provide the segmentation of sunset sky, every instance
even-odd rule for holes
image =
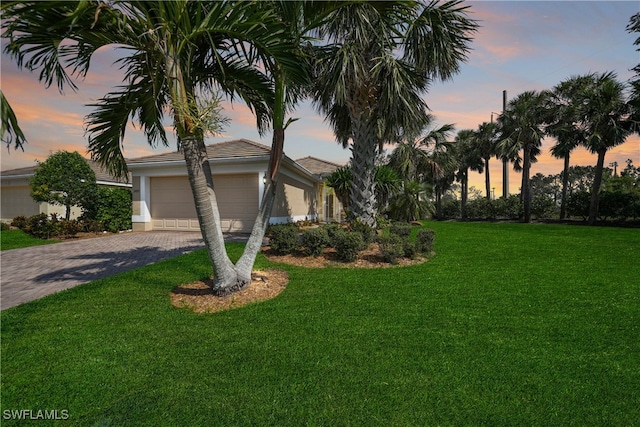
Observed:
[[[506,89],[509,100],[524,91],[549,89],[569,77],[594,72],[616,71],[620,81],[626,81],[634,74],[629,70],[640,62],[640,56],[633,43],[638,34],[628,34],[625,29],[631,16],[640,11],[639,1],[614,2],[538,1],[469,1],[471,16],[478,21],[481,27],[475,36],[468,62],[462,65],[460,73],[448,82],[434,82],[425,98],[439,124],[454,123],[457,129],[475,129],[484,121],[490,121],[492,112],[499,113],[502,109],[502,91]],[[14,109],[28,141],[23,151],[1,148],[1,171],[34,165],[35,160],[44,160],[49,154],[58,150],[77,151],[86,156],[86,139],[84,134],[83,119],[91,110],[86,104],[94,102],[121,83],[122,72],[112,64],[119,52],[106,49],[97,54],[92,63],[92,68],[86,79],[79,83],[80,91],[74,94],[69,88],[62,97],[54,86],[48,89],[37,80],[37,74],[19,70],[7,56],[3,55],[1,65],[1,88]],[[348,161],[350,153],[336,143],[331,130],[308,102],[300,105],[293,117],[300,118],[287,129],[285,153],[293,159],[312,156],[343,164]],[[225,114],[232,120],[222,136],[208,139],[207,144],[243,137],[269,146],[270,134],[261,139],[255,128],[255,119],[244,105],[225,103]],[[132,158],[175,150],[175,139],[169,147],[151,148],[138,130],[131,126],[125,138],[125,157]],[[606,157],[606,165],[616,160],[621,166],[630,157],[636,166],[640,165],[640,138],[635,134],[626,143],[611,150]],[[562,161],[553,158],[548,151],[554,140],[546,140],[543,146],[543,154],[532,168],[532,173],[555,174],[562,170]],[[572,165],[595,165],[596,157],[580,148],[572,156]],[[501,195],[501,166],[495,159],[491,168],[492,187],[496,188],[496,196]],[[519,175],[512,171],[510,178],[510,193],[519,192]],[[484,190],[484,177],[473,172],[470,185]]]

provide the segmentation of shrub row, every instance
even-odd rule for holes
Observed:
[[[59,218],[56,214],[49,215],[42,213],[30,217],[22,216],[15,217],[11,222],[11,226],[15,227],[36,238],[45,239],[60,237],[69,238],[75,236],[80,232],[90,232],[99,233],[105,230],[105,224],[100,221],[91,219],[67,220]]]
[[[331,247],[335,249],[337,258],[345,262],[354,262],[358,257],[360,252],[368,247],[376,238],[376,231],[371,227],[359,221],[350,223],[346,227],[342,227],[337,224],[327,224],[317,228],[307,229],[301,232],[294,224],[278,225],[272,225],[268,232],[271,247],[274,252],[281,255],[291,254],[300,250],[307,256],[320,256],[326,248]],[[394,263],[401,257],[413,258],[419,253],[427,254],[431,253],[435,234],[433,230],[419,229],[414,240],[410,239],[412,227],[409,223],[393,223],[389,228],[389,232],[377,237],[383,258],[388,262]]]

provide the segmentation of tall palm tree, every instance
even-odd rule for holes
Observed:
[[[474,145],[474,140],[476,135],[474,131],[470,129],[465,129],[458,132],[455,139],[455,150],[458,160],[458,170],[456,174],[456,178],[461,184],[461,215],[463,220],[467,219],[466,207],[468,196],[468,187],[469,169],[482,173],[484,165],[484,160]]]
[[[514,169],[522,172],[521,196],[524,209],[524,222],[530,222],[531,216],[530,173],[531,164],[536,162],[539,154],[542,141],[545,133],[543,127],[546,116],[546,94],[534,91],[527,91],[517,96],[509,102],[505,111],[499,116],[498,121],[502,134],[502,139],[498,144],[498,150],[503,157],[509,158],[514,161]],[[519,155],[522,150],[522,156]]]
[[[490,173],[489,162],[492,156],[496,155],[497,131],[497,125],[491,122],[483,122],[477,129],[474,140],[474,145],[476,150],[484,161],[485,185],[486,196],[487,200],[491,200],[491,194]]]
[[[270,125],[275,129],[267,188],[250,241],[261,241],[273,201],[284,136],[286,81],[302,83],[308,78],[297,48],[297,39],[272,3],[215,1],[148,2],[144,1],[80,1],[75,2],[27,2],[3,3],[3,36],[8,39],[5,49],[21,67],[40,72],[39,78],[48,86],[55,83],[60,91],[67,87],[76,88],[75,79],[87,75],[94,52],[105,46],[119,46],[125,54],[118,62],[125,73],[124,84],[98,101],[93,112],[87,118],[90,154],[114,174],[123,174],[127,167],[121,150],[129,117],[137,119],[150,144],[168,144],[162,120],[166,111],[170,113],[178,139],[179,149],[183,152],[202,235],[215,271],[214,292],[228,293],[250,284],[255,246],[248,244],[246,253],[235,266],[226,254],[211,171],[203,136],[219,123],[206,114],[212,110],[209,100],[221,91],[232,98],[240,97],[254,110],[261,133]]]
[[[19,148],[24,150],[24,144],[27,142],[23,132],[20,127],[18,121],[12,108],[0,89],[0,106],[1,124],[0,135],[1,141],[5,143],[10,150],[12,144],[16,150]]]
[[[630,118],[632,111],[632,106],[627,101],[625,95],[625,84],[617,80],[615,72],[606,72],[596,76],[594,84],[582,91],[579,98],[581,112],[585,125],[586,140],[585,145],[589,151],[598,155],[592,190],[588,222],[593,225],[597,219],[599,200],[599,194],[603,176],[605,154],[609,149],[625,142],[626,138],[636,129],[635,124]]]
[[[560,219],[564,219],[566,215],[566,204],[567,206],[570,160],[570,155],[573,150],[585,141],[585,135],[579,112],[579,96],[588,86],[594,84],[594,73],[582,76],[574,76],[558,84],[548,94],[548,114],[546,130],[547,134],[556,138],[556,144],[549,150],[555,158],[563,159],[564,163],[562,175],[562,191],[560,213]]]
[[[333,12],[318,34],[328,42],[317,62],[314,98],[317,108],[326,115],[333,128],[337,139],[344,147],[351,146],[354,178],[351,193],[351,206],[356,217],[370,225],[375,225],[375,160],[380,153],[383,143],[398,140],[399,135],[414,135],[421,130],[427,119],[427,106],[421,97],[427,90],[429,83],[435,79],[450,79],[459,69],[459,63],[466,59],[471,34],[477,29],[477,24],[467,16],[467,8],[458,0],[441,3],[434,1],[425,4],[416,1],[394,2],[373,2],[363,1],[349,2]]]

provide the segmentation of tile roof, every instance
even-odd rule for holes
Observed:
[[[320,159],[311,156],[307,156],[307,157],[296,160],[296,164],[297,163],[312,173],[321,177],[324,177],[334,172],[334,171],[339,168],[343,166],[341,165]]]
[[[236,158],[257,157],[268,156],[270,152],[270,147],[251,141],[244,139],[239,139],[208,145],[206,146],[209,159]],[[148,156],[127,160],[127,165],[132,165],[142,163],[180,161],[184,160],[183,154],[177,150],[172,152]]]
[[[96,180],[100,182],[113,183],[125,183],[129,182],[125,179],[116,178],[111,175],[105,170],[97,163],[89,159],[85,159],[94,172],[96,176]],[[39,165],[34,165],[32,166],[26,167],[9,170],[0,172],[2,177],[31,176],[34,174],[36,169]]]

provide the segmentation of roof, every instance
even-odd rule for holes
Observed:
[[[296,164],[297,163],[312,173],[321,177],[325,177],[330,174],[339,168],[343,166],[341,165],[320,159],[311,156],[307,156],[307,157],[296,160]]]
[[[270,147],[245,139],[239,139],[208,145],[206,147],[209,159],[220,159],[257,157],[268,156],[270,153]],[[172,152],[148,156],[127,160],[127,165],[133,165],[143,163],[147,163],[179,161],[184,161],[184,157],[182,153],[177,150]]]
[[[111,175],[95,161],[89,159],[85,159],[95,174],[97,182],[104,183],[125,184],[128,180],[114,177]],[[18,177],[28,177],[33,176],[38,165],[34,165],[32,166],[14,169],[0,172],[3,178]]]

